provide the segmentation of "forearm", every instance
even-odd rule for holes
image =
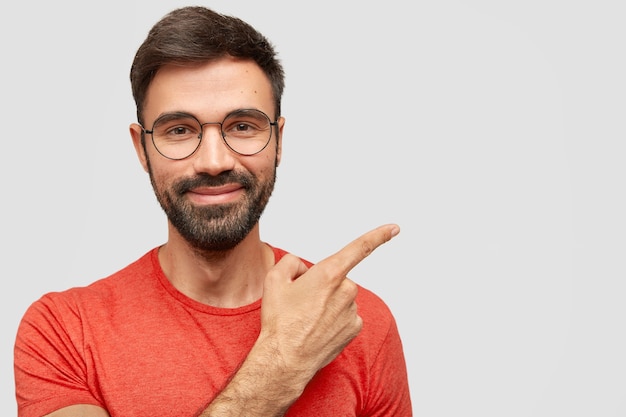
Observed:
[[[306,385],[314,375],[314,371],[309,369],[294,367],[279,351],[274,342],[259,340],[239,369],[228,384],[198,417],[231,417],[244,415],[248,417],[279,417],[284,415],[288,409],[301,395]]]

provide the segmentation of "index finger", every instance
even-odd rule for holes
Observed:
[[[345,276],[352,269],[369,255],[377,248],[390,240],[398,234],[400,230],[399,226],[395,224],[387,224],[378,227],[362,235],[345,246],[341,250],[319,262],[317,264],[333,263],[340,274]]]

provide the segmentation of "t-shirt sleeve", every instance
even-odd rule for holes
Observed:
[[[396,323],[392,315],[389,324],[389,330],[371,369],[372,381],[369,404],[373,405],[366,415],[374,417],[412,417],[412,409],[405,358],[402,343]]]
[[[48,294],[31,305],[25,313],[18,328],[14,349],[14,365],[16,393],[19,417],[37,417],[48,414],[53,411],[74,404],[84,404],[101,405],[89,388],[88,379],[88,368],[85,357],[81,319],[77,309],[72,307],[71,299],[52,294]]]

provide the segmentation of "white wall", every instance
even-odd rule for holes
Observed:
[[[383,296],[396,315],[404,341],[416,416],[546,417],[561,416],[622,416],[626,415],[625,260],[626,247],[625,42],[625,8],[620,0],[580,0],[380,2],[215,1],[202,3],[249,21],[273,40],[287,69],[285,149],[275,194],[262,221],[263,239],[316,262],[379,223],[396,222],[403,226],[401,235],[381,248],[352,272],[352,278]],[[165,221],[132,148],[126,127],[135,119],[127,72],[133,55],[151,25],[170,9],[187,4],[181,1],[82,2],[39,0],[0,5],[1,94],[0,165],[2,261],[4,289],[0,294],[3,336],[0,340],[0,416],[15,415],[11,351],[18,322],[27,306],[45,292],[83,285],[119,269],[165,240]]]

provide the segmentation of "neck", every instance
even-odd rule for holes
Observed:
[[[260,240],[258,223],[244,240],[232,249],[225,251],[206,252],[198,251],[179,235],[177,231],[170,225],[168,241],[159,251],[159,261],[166,276],[175,288],[187,296],[199,302],[217,307],[234,308],[249,304],[259,299],[262,295],[264,278],[268,271],[274,265],[274,256],[271,248]]]

